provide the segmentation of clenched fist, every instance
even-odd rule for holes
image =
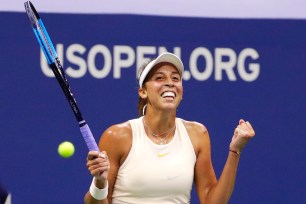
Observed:
[[[240,154],[245,146],[249,141],[251,139],[255,136],[255,132],[253,128],[249,122],[242,119],[240,119],[238,124],[234,131],[234,136],[233,134],[232,140],[229,147],[231,151],[234,151]]]

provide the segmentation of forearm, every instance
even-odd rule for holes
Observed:
[[[109,204],[107,196],[108,192],[108,188],[107,181],[105,182],[100,182],[95,179],[94,178],[90,188],[90,189],[86,194],[84,198],[84,203],[87,204]]]
[[[87,204],[109,204],[108,200],[107,198],[102,200],[97,200],[91,196],[89,192],[87,192],[84,199],[84,203]]]
[[[220,204],[224,204],[228,202],[231,196],[234,189],[235,182],[236,176],[239,160],[240,155],[235,154],[237,153],[229,152],[229,154],[225,165],[221,175],[218,181],[211,189],[208,193],[208,202],[206,203],[213,204],[217,203]]]

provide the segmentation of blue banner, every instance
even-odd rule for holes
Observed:
[[[137,117],[137,94],[136,71],[146,58],[152,58],[165,51],[173,52],[181,57],[186,69],[183,76],[184,94],[182,103],[176,116],[203,123],[209,130],[212,146],[212,159],[217,176],[220,176],[228,154],[228,147],[234,130],[240,118],[251,120],[256,132],[256,137],[247,146],[241,156],[235,187],[230,203],[305,203],[306,176],[303,171],[306,166],[305,133],[306,96],[303,91],[306,86],[306,20],[230,19],[172,17],[132,15],[90,14],[86,15],[74,14],[42,14],[42,18],[61,60],[78,103],[98,142],[102,133],[108,126]],[[2,134],[0,145],[0,180],[12,194],[12,203],[82,203],[84,195],[89,188],[91,177],[86,167],[87,149],[70,108],[56,81],[50,71],[32,31],[25,13],[1,12],[0,31],[1,107]],[[57,152],[58,145],[65,140],[73,142],[76,149],[75,155],[68,159],[61,158]],[[191,203],[198,203],[196,195],[193,190]]]

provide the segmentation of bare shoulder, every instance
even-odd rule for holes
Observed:
[[[127,121],[122,123],[113,125],[106,129],[103,134],[102,137],[110,137],[110,139],[116,139],[114,140],[121,139],[126,139],[126,137],[130,137],[132,135],[132,131],[131,126],[129,122],[130,121]]]
[[[130,124],[129,121],[127,121],[122,123],[113,125],[106,129],[102,135],[100,139],[99,146],[101,151],[105,151],[109,152],[111,151],[115,151],[120,154],[125,154],[130,149],[132,142],[132,129]]]
[[[203,133],[207,132],[207,128],[201,123],[194,121],[189,121],[182,119],[182,121],[189,134],[192,133]]]
[[[199,152],[202,151],[202,148],[207,148],[205,147],[210,146],[210,142],[209,135],[208,131],[205,125],[201,123],[194,121],[190,121],[184,120],[182,119],[184,125],[187,131],[194,148],[197,156]]]

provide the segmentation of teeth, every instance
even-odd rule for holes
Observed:
[[[164,92],[162,95],[162,97],[175,97],[175,94],[172,92]]]

